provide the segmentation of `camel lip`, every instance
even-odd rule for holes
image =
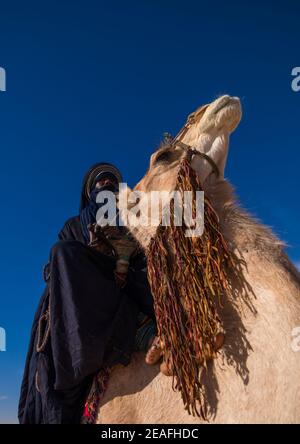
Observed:
[[[222,110],[228,106],[236,105],[236,106],[240,107],[240,101],[238,97],[233,97],[225,95],[216,100],[212,105],[212,107],[211,112],[216,115],[217,114]]]
[[[240,101],[238,97],[233,97],[225,95],[216,100],[208,106],[200,122],[200,130],[203,132],[207,132],[214,128],[219,128],[220,131],[225,126],[230,133],[235,129],[239,122],[241,118],[241,105]]]

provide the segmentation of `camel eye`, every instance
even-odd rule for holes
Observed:
[[[167,150],[168,151],[165,151],[161,153],[156,157],[155,162],[156,163],[161,162],[165,162],[170,160],[172,154],[171,151]]]

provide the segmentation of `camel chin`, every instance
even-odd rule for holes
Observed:
[[[237,127],[241,119],[242,113],[240,100],[236,97],[231,97],[226,95],[219,98],[210,104],[207,108],[200,122],[199,129],[200,133],[206,133],[221,132],[229,134],[233,132]]]

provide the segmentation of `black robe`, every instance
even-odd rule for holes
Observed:
[[[36,424],[79,423],[83,410],[84,402],[94,375],[102,368],[109,367],[119,363],[127,365],[133,351],[139,311],[154,318],[153,301],[145,271],[145,257],[140,254],[132,259],[126,286],[121,289],[117,286],[114,277],[115,259],[90,248],[85,243],[78,216],[68,220],[59,235],[59,242],[51,249],[50,260],[45,269],[44,275],[47,283],[34,319],[21,390],[19,405],[19,422],[25,424]],[[48,310],[50,314],[44,317]],[[49,329],[48,339],[46,334]]]

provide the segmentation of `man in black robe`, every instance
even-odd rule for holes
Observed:
[[[118,183],[122,181],[121,174],[114,166],[107,163],[100,163],[92,167],[84,178],[81,197],[80,214],[68,220],[59,234],[59,240],[51,250],[49,262],[44,270],[45,288],[34,319],[21,390],[19,405],[19,422],[25,424],[38,424],[79,423],[83,410],[84,402],[92,383],[93,376],[100,370],[119,364],[127,365],[137,342],[139,349],[147,350],[151,344],[146,360],[149,364],[157,362],[161,354],[155,335],[155,320],[152,297],[145,272],[146,262],[143,253],[136,253],[130,260],[130,265],[124,286],[118,285],[115,274],[116,258],[103,250],[90,247],[91,234],[88,227],[94,223],[99,206],[96,201],[96,193],[103,190],[117,191]],[[150,319],[145,328],[138,328],[141,313]]]

